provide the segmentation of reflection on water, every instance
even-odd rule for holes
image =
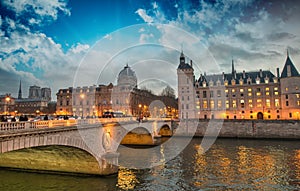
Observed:
[[[0,190],[146,190],[199,190],[203,189],[214,190],[300,190],[300,152],[299,141],[258,140],[249,140],[221,139],[217,140],[210,150],[203,154],[203,150],[200,145],[202,139],[194,138],[189,145],[180,155],[164,164],[148,169],[132,169],[121,167],[117,175],[109,177],[88,177],[57,175],[17,172],[4,170],[0,170]],[[167,151],[162,146],[157,154],[162,157]],[[153,160],[157,160],[158,157],[152,156]]]

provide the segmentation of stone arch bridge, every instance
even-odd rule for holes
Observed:
[[[99,175],[105,175],[112,174],[118,172],[118,155],[117,150],[120,144],[145,144],[149,145],[154,144],[157,137],[162,136],[171,136],[173,133],[172,124],[172,120],[151,120],[143,122],[129,121],[128,120],[108,119],[95,119],[93,120],[79,120],[51,121],[8,123],[0,123],[0,152],[5,153],[10,151],[14,151],[26,148],[30,148],[43,146],[58,145],[78,148],[87,152],[93,156],[97,161],[99,165]]]

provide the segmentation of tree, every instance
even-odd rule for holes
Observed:
[[[162,91],[161,96],[165,96],[175,98],[175,90],[169,86],[166,86]]]

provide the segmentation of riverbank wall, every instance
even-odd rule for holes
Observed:
[[[202,137],[206,136],[210,137],[229,138],[242,138],[265,139],[300,139],[300,120],[224,120],[212,119],[210,120],[196,120],[180,121],[178,126],[176,130],[176,135],[183,136],[189,136],[193,135],[196,137]]]

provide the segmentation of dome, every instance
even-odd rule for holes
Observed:
[[[137,78],[134,71],[128,66],[128,64],[122,69],[124,70],[121,70],[118,76],[118,85],[130,86],[135,87],[137,86]]]

